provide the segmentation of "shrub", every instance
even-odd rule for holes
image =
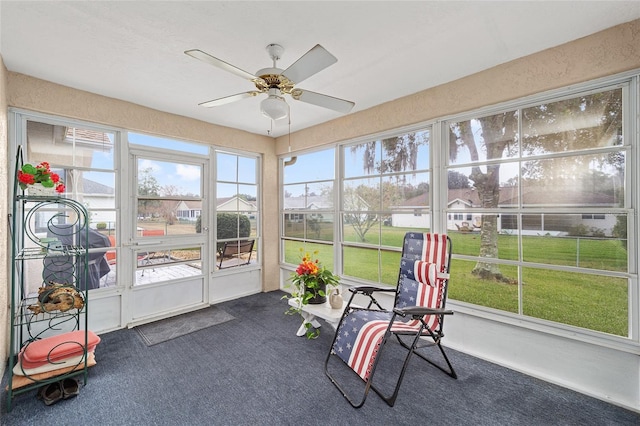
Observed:
[[[245,215],[239,215],[231,213],[221,213],[217,215],[217,239],[246,238],[250,236],[251,228],[251,224],[249,218]],[[199,216],[196,221],[195,226],[196,233],[201,233],[201,217]],[[218,243],[216,248],[219,253],[223,250],[224,243]]]
[[[250,236],[251,228],[251,224],[249,219],[246,215],[229,213],[219,213],[217,216],[217,239],[246,238]],[[200,233],[202,228],[200,215],[196,220],[195,227],[196,233]],[[217,250],[221,253],[224,243],[217,243]]]
[[[96,228],[99,230],[105,230],[107,228],[107,224],[104,222],[100,222],[96,224]]]
[[[589,229],[586,225],[582,224],[578,224],[576,225],[571,227],[568,232],[569,236],[587,236],[589,233]]]
[[[621,243],[626,250],[627,246],[627,217],[624,215],[618,215],[616,218],[616,224],[615,224],[612,232],[613,236],[621,240]]]

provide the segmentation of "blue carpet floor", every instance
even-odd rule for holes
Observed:
[[[456,381],[416,358],[412,360],[395,406],[390,408],[372,392],[363,408],[354,410],[324,375],[323,364],[333,336],[328,326],[323,326],[320,338],[311,341],[294,335],[300,323],[299,317],[284,315],[287,305],[279,291],[252,296],[216,305],[235,319],[197,331],[148,347],[135,330],[125,329],[101,335],[102,341],[96,350],[97,365],[89,370],[88,383],[80,389],[80,395],[48,407],[35,398],[35,391],[16,396],[12,412],[6,413],[6,392],[3,392],[0,424],[5,425],[196,425],[427,425],[640,425],[639,414],[533,378],[452,350],[447,351],[460,377]],[[7,379],[6,373],[2,385],[3,390]]]

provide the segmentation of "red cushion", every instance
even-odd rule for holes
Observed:
[[[25,368],[34,368],[49,362],[57,361],[68,357],[80,355],[84,352],[85,334],[85,330],[75,330],[77,331],[69,332],[35,341],[27,345],[23,350],[21,354],[22,363]],[[87,331],[87,350],[92,352],[100,341],[100,337],[91,331]]]
[[[13,369],[14,375],[27,376],[33,376],[44,373],[60,369],[74,367],[81,365],[85,362],[84,352],[79,355],[69,357],[52,362],[45,361],[36,363],[32,363],[22,360],[22,351],[18,357],[18,362]],[[93,354],[93,351],[89,350],[87,354],[88,357]]]

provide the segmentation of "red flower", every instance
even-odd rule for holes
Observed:
[[[17,176],[19,185],[22,190],[26,190],[29,185],[33,185],[39,183],[44,187],[49,188],[55,188],[56,191],[60,193],[64,192],[66,188],[65,188],[59,175],[51,171],[49,163],[44,161],[35,166],[28,164],[24,164],[18,171]],[[62,184],[62,188],[58,186]]]
[[[22,172],[23,171],[18,171],[18,179],[20,183],[27,184],[34,184],[35,182],[35,176],[31,174]]]
[[[66,189],[65,185],[61,183],[57,185],[56,184],[55,191],[59,193],[64,193]]]

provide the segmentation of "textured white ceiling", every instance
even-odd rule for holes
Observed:
[[[315,45],[320,44],[338,58],[338,62],[301,83],[297,87],[356,102],[352,113],[474,73],[508,61],[570,41],[618,24],[640,18],[640,1],[340,1],[252,2],[228,1],[41,1],[2,1],[0,5],[0,51],[7,69],[60,84],[212,123],[262,134],[271,128],[271,121],[259,113],[259,103],[265,95],[214,108],[202,108],[197,103],[255,89],[251,82],[185,55],[184,50],[197,48],[251,73],[272,65],[264,47],[270,43],[279,43],[286,49],[278,67],[284,69]],[[295,131],[339,117],[339,113],[286,98],[291,110],[291,130]],[[272,135],[279,136],[288,132],[287,119],[274,123]]]

